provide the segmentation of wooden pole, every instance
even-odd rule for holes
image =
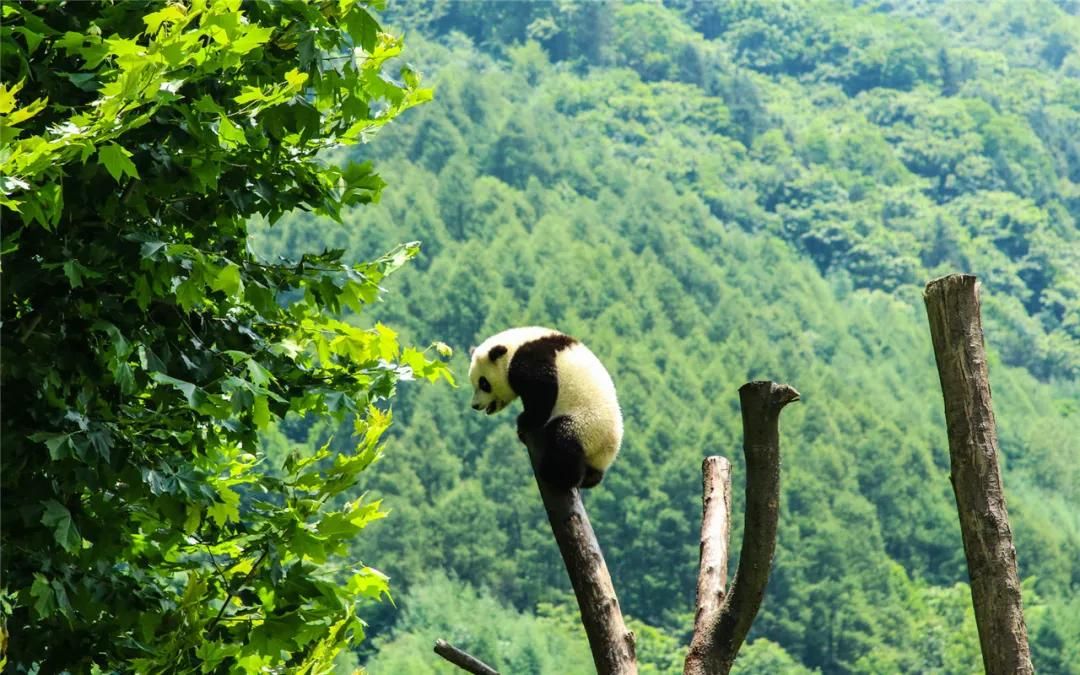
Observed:
[[[985,671],[989,675],[1026,675],[1034,672],[1022,608],[1019,578],[997,455],[996,425],[993,413],[976,277],[971,275],[950,275],[930,282],[925,288],[924,297],[943,396],[951,463],[951,480],[955,495]]]
[[[728,673],[759,609],[766,589],[775,550],[779,510],[780,464],[778,423],[780,413],[787,404],[799,400],[799,394],[793,387],[766,381],[746,383],[739,389],[744,432],[744,453],[747,468],[746,489],[746,507],[742,545],[737,571],[719,612],[705,608],[711,619],[695,621],[695,631],[684,667],[685,675],[722,675]],[[717,593],[714,578],[704,582],[709,593]],[[703,610],[699,595],[699,613]],[[703,583],[699,574],[699,590]]]
[[[635,675],[637,671],[634,634],[626,627],[615,591],[604,559],[577,488],[567,491],[554,488],[542,481],[536,471],[540,439],[537,435],[526,434],[522,438],[529,450],[537,482],[553,533],[564,561],[578,602],[582,620],[589,642],[598,675]]]

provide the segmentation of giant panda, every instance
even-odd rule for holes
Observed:
[[[472,351],[469,375],[474,390],[471,407],[490,415],[501,410],[520,396],[525,410],[518,416],[518,435],[541,432],[541,444],[538,471],[540,478],[550,485],[564,489],[573,487],[590,488],[598,484],[618,454],[623,434],[622,416],[611,377],[599,360],[586,346],[574,338],[552,329],[539,327],[521,327],[506,330],[490,337]]]

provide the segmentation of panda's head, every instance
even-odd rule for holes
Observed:
[[[483,411],[490,415],[504,408],[518,396],[510,387],[508,374],[511,355],[507,346],[488,341],[472,351],[472,355],[469,376],[474,392],[471,404],[472,409]]]

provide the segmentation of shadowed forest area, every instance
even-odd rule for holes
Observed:
[[[361,153],[379,158],[390,187],[379,205],[345,216],[350,228],[331,231],[310,218],[288,216],[252,239],[265,256],[331,246],[363,259],[408,239],[424,241],[413,267],[388,283],[388,303],[373,314],[414,341],[444,340],[455,348],[454,372],[465,373],[468,347],[509,325],[550,324],[586,340],[613,372],[628,429],[619,462],[586,502],[637,642],[643,672],[677,672],[692,623],[702,456],[722,453],[742,469],[736,388],[747,379],[797,382],[805,403],[788,411],[778,552],[765,603],[735,668],[741,672],[797,673],[974,672],[981,665],[949,473],[941,402],[920,295],[924,281],[956,269],[980,275],[1008,498],[1036,667],[1046,673],[1080,673],[1080,279],[1080,23],[1075,2],[771,2],[628,4],[467,3],[390,5],[385,20],[408,34],[410,60],[436,88],[435,102],[409,115]],[[393,578],[397,606],[375,606],[360,659],[373,672],[442,672],[428,651],[440,635],[509,672],[587,672],[589,653],[511,416],[467,415],[467,392],[438,386],[402,390],[386,456],[363,481],[393,512],[355,544]],[[294,422],[268,438],[269,448],[338,441],[333,424]]]

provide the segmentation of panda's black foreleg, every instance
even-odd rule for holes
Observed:
[[[564,489],[581,486],[586,477],[585,453],[573,430],[570,418],[563,416],[551,420],[543,429],[544,446],[539,461],[538,472],[543,481],[557,488]]]

